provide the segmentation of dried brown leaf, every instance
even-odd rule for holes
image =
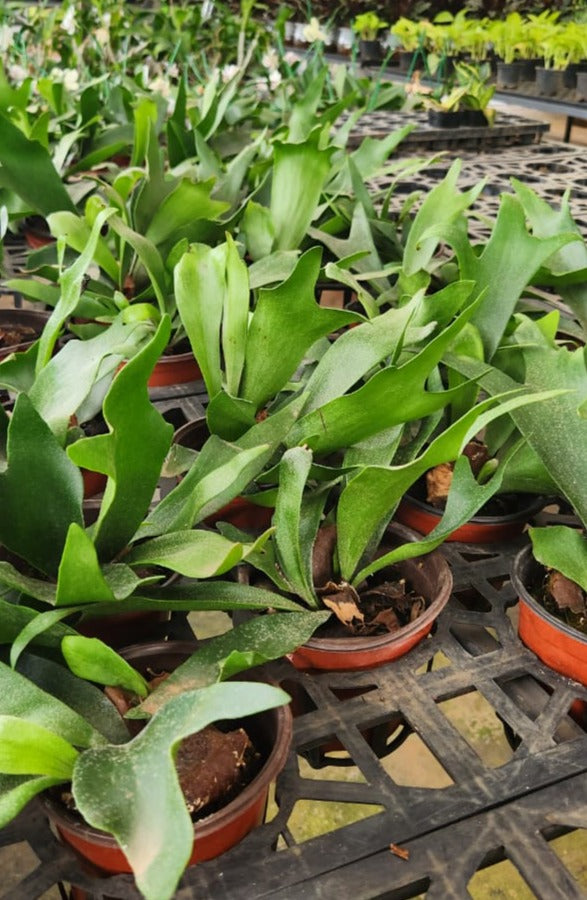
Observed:
[[[319,591],[323,604],[332,611],[342,624],[351,629],[364,623],[364,617],[357,605],[359,598],[357,592],[351,585],[345,583],[338,585],[330,582],[322,589],[325,592]]]
[[[557,571],[553,571],[549,573],[547,581],[547,588],[560,609],[569,609],[576,614],[580,614],[586,612],[585,599],[581,587],[561,573]]]
[[[392,633],[397,631],[401,628],[401,624],[394,610],[392,609],[384,609],[377,614],[372,620],[371,625],[380,625],[385,627],[388,631]]]
[[[393,843],[389,844],[389,849],[392,854],[406,861],[410,859],[410,854],[408,850],[397,845]]]
[[[312,566],[312,571],[313,583],[319,587],[325,585],[332,577],[332,562],[334,550],[336,543],[336,525],[328,525],[319,529],[316,538],[313,549]]]

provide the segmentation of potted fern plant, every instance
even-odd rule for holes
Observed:
[[[53,624],[12,668],[3,650],[0,665],[0,826],[6,825],[39,793],[45,810],[61,838],[103,875],[133,871],[140,893],[148,900],[170,900],[187,865],[219,855],[238,841],[263,820],[269,786],[286,762],[291,736],[291,716],[286,692],[245,670],[287,653],[315,627],[308,614],[280,614],[268,621],[259,618],[214,639],[198,650],[196,644],[171,642],[131,647],[121,656],[97,640],[83,637],[63,625]],[[10,644],[12,619],[3,608],[2,644]],[[97,686],[106,686],[106,696]]]

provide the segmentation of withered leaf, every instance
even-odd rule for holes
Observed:
[[[581,587],[561,573],[557,571],[553,571],[549,573],[547,580],[547,588],[560,609],[569,609],[573,612],[578,614],[586,612],[585,598]]]
[[[318,593],[320,593],[323,604],[334,613],[340,622],[348,628],[364,623],[364,616],[357,605],[359,598],[357,592],[350,584],[344,583],[338,585],[332,582],[328,582]]]
[[[373,619],[371,625],[383,625],[388,631],[392,633],[399,630],[401,626],[401,624],[394,610],[392,609],[384,609],[377,614]]]
[[[392,854],[406,861],[409,860],[410,854],[408,850],[397,845],[393,843],[389,844],[389,849]]]
[[[373,597],[394,600],[399,600],[405,598],[406,592],[405,578],[398,581],[385,581],[371,589],[363,592],[361,596],[364,598]]]
[[[327,525],[319,529],[316,538],[313,549],[312,564],[312,571],[313,583],[318,586],[325,585],[332,577],[332,563],[334,550],[336,543],[336,525]]]
[[[410,622],[414,621],[421,616],[424,611],[426,607],[425,601],[422,597],[417,597],[413,602],[410,611]]]

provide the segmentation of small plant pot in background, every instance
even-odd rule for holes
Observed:
[[[351,54],[353,43],[353,33],[351,27],[340,27],[337,32],[337,41],[336,48],[338,53],[342,55],[347,56]]]
[[[462,125],[468,127],[487,127],[489,124],[486,116],[482,109],[465,109],[461,111]]]
[[[359,58],[361,63],[365,65],[376,65],[380,63],[382,59],[382,50],[380,41],[376,39],[374,40],[359,40]]]
[[[515,88],[518,86],[520,79],[520,64],[517,62],[508,63],[502,62],[497,62],[497,73],[496,78],[498,87],[503,88]]]
[[[587,71],[578,71],[576,79],[576,96],[579,101],[587,101]]]
[[[0,360],[4,358],[11,353],[25,351],[39,338],[49,317],[49,313],[42,310],[34,310],[15,308],[0,309]]]
[[[44,218],[40,216],[32,216],[25,219],[22,228],[27,246],[33,250],[37,250],[49,245],[55,243],[55,239],[51,234],[48,224]]]
[[[519,598],[519,616],[518,633],[523,643],[531,649],[548,667],[587,686],[587,636],[568,625],[549,613],[533,596],[532,587],[535,583],[540,583],[544,568],[532,556],[532,548],[529,544],[515,557],[512,573],[512,582]]]
[[[565,70],[563,70],[563,84],[566,89],[575,89],[577,85],[577,79],[580,72],[587,72],[587,63],[572,63],[567,66]]]
[[[563,70],[555,69],[550,69],[542,67],[536,67],[536,86],[539,94],[543,96],[554,96],[560,93],[564,90],[563,74]]]
[[[162,356],[156,363],[148,382],[148,387],[165,387],[176,384],[182,384],[203,379],[201,371],[191,351],[187,352]]]
[[[410,73],[417,70],[421,70],[422,66],[421,55],[415,51],[399,50],[397,55],[398,61],[399,72],[406,73]]]
[[[542,64],[542,58],[532,58],[530,59],[523,59],[518,61],[519,71],[519,82],[534,82],[536,74],[536,67]]]
[[[457,112],[434,109],[428,109],[428,123],[431,127],[447,129],[454,129],[460,127],[462,123],[462,116],[461,112]]]
[[[260,771],[238,795],[219,810],[194,823],[194,843],[189,865],[216,857],[236,844],[264,819],[269,788],[285,764],[290,747],[292,732],[292,718],[289,707],[278,707],[242,720],[263,762]],[[42,798],[45,810],[64,842],[98,869],[100,874],[130,873],[131,869],[122,851],[113,837],[84,823],[49,793]],[[129,647],[122,655],[144,674],[149,670],[170,671],[186,659],[195,649],[195,645],[181,642],[172,642]],[[240,673],[239,680],[247,680],[247,674]],[[77,897],[88,896],[80,892]]]

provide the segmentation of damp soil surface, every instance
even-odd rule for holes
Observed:
[[[0,349],[5,349],[32,342],[40,335],[42,328],[36,329],[28,324],[14,322],[6,325],[0,325]]]

